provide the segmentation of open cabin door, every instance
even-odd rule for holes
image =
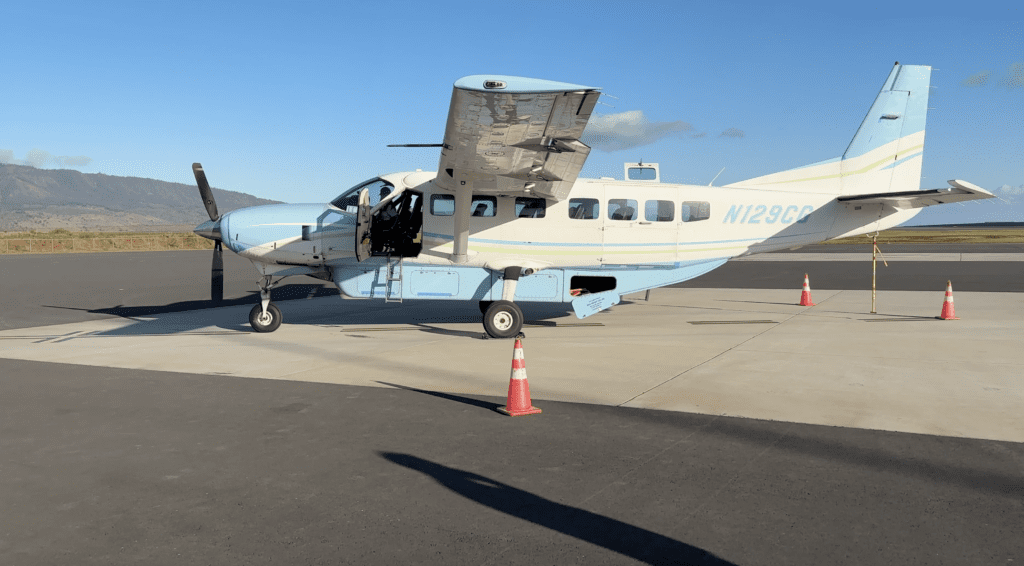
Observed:
[[[358,261],[363,261],[371,256],[370,233],[370,228],[372,221],[370,200],[369,197],[369,189],[364,188],[360,191],[358,200],[357,221],[355,236],[355,254]]]
[[[391,257],[417,257],[422,249],[422,217],[423,195],[418,191],[400,189],[383,198],[377,204],[372,204],[367,189],[360,193],[358,203],[356,235],[356,255],[358,262],[374,256]]]

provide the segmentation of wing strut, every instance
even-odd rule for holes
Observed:
[[[471,214],[472,194],[472,181],[462,181],[461,189],[454,192],[455,202],[453,237],[453,249],[451,260],[457,264],[468,262],[468,245],[469,223]]]

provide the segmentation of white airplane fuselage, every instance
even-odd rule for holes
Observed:
[[[535,275],[522,278],[517,296],[523,300],[566,302],[575,299],[572,277],[607,276],[616,280],[602,284],[620,293],[639,291],[692,278],[734,257],[807,245],[833,238],[883,230],[911,219],[920,209],[883,211],[883,205],[852,206],[838,203],[834,194],[685,185],[606,179],[577,179],[567,200],[548,201],[542,217],[517,217],[516,197],[496,197],[491,216],[471,216],[468,259],[462,264],[452,260],[454,216],[433,214],[431,207],[432,196],[451,194],[433,185],[434,172],[395,173],[379,177],[395,187],[392,197],[407,191],[419,194],[423,200],[420,254],[404,258],[405,279],[400,290],[386,280],[386,257],[355,261],[356,214],[325,204],[263,206],[228,213],[222,220],[224,244],[253,262],[263,275],[328,273],[343,294],[354,297],[396,297],[428,299],[490,300],[500,297],[500,272],[508,265],[534,269]],[[613,219],[611,209],[629,204],[635,214],[625,219]],[[590,205],[585,216],[574,209],[582,203]],[[706,218],[694,219],[701,204]]]
[[[577,178],[590,149],[579,140],[598,95],[595,88],[516,77],[469,76],[455,83],[438,172],[392,173],[361,183],[327,204],[265,206],[231,212],[219,218],[200,164],[192,165],[211,220],[195,230],[251,260],[262,275],[261,304],[249,316],[257,331],[272,331],[280,322],[280,312],[269,312],[271,279],[303,274],[333,281],[346,297],[480,301],[488,334],[510,338],[521,328],[523,314],[515,302],[571,302],[576,315],[583,318],[618,303],[622,295],[692,279],[738,256],[781,250],[890,228],[911,219],[925,206],[994,197],[991,192],[955,179],[946,190],[920,188],[931,67],[896,63],[849,145],[839,157],[718,187],[660,183],[656,164],[626,164],[624,180]]]

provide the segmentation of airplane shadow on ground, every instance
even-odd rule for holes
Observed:
[[[282,311],[284,325],[306,325],[328,327],[361,326],[343,331],[357,333],[368,325],[455,337],[480,338],[484,336],[478,304],[474,301],[407,300],[402,303],[386,303],[380,299],[342,300],[336,289],[317,284],[295,284],[272,289],[272,300]],[[248,296],[218,301],[210,300],[183,301],[158,305],[115,306],[91,309],[52,305],[43,305],[49,308],[80,310],[91,313],[110,315],[132,320],[135,324],[88,334],[92,336],[133,336],[194,334],[203,329],[216,328],[214,334],[255,333],[248,323],[249,308],[259,303],[259,295],[254,293]],[[553,319],[566,317],[571,307],[563,304],[539,303],[522,304],[529,325],[555,326]],[[446,324],[475,324],[472,330],[439,327]]]
[[[94,309],[80,309],[90,313],[107,314],[125,318],[146,317],[155,315],[243,305],[254,305],[259,303],[259,295],[257,291],[247,296],[217,300],[210,299],[183,301],[163,304],[127,306],[123,305]],[[282,301],[333,296],[339,296],[337,289],[320,284],[293,284],[279,287],[272,290],[272,301]],[[51,308],[74,308],[57,306],[45,305]]]
[[[472,406],[495,411],[502,406],[498,403],[473,398],[464,396],[416,388],[408,386],[382,381],[376,381],[380,384],[399,389],[428,395],[451,401],[462,403]]]
[[[994,463],[993,453],[1009,454],[1010,461],[1017,460],[1022,452],[1016,443],[909,434],[898,432],[839,428],[840,433],[837,438],[836,427],[782,422],[773,422],[741,417],[723,417],[693,413],[598,405],[587,405],[589,411],[606,412],[619,418],[625,413],[631,419],[680,429],[688,439],[694,430],[700,430],[702,435],[730,443],[740,442],[763,448],[841,463],[845,466],[873,470],[883,473],[919,477],[934,482],[1016,500],[1024,493],[1024,480],[1017,474],[998,471],[985,465]],[[973,459],[979,466],[961,465],[920,456],[908,458],[891,439],[913,439],[919,436],[944,447],[936,454],[978,451]],[[378,381],[383,385],[494,411],[501,404],[486,400]],[[994,453],[991,446],[1000,446]]]
[[[407,454],[382,452],[381,456],[391,462],[428,476],[455,493],[507,515],[524,520],[612,551],[641,562],[651,564],[727,565],[733,564],[705,550],[645,529],[588,511],[556,502],[478,474],[446,466]]]

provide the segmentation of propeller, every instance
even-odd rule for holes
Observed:
[[[202,165],[199,163],[193,163],[192,168],[204,205],[209,215],[211,221],[215,222],[220,218],[211,188],[206,178]]]
[[[224,283],[222,242],[220,236],[220,216],[209,184],[201,163],[193,163],[192,167],[202,200],[210,218],[210,222],[205,222],[195,229],[195,233],[199,235],[214,241],[214,245],[211,269],[211,299],[214,303],[223,301]]]

